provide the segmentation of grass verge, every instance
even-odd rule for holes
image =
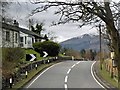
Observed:
[[[107,70],[106,72],[105,65],[103,63],[103,67],[102,71],[101,69],[99,73],[101,77],[111,85],[115,87],[118,87],[118,85],[116,81],[112,78],[111,77],[109,72]]]
[[[37,60],[42,60],[43,58],[44,57],[40,57],[40,54],[32,49],[25,49],[25,53],[28,54],[36,54]]]
[[[39,73],[41,72],[48,67],[58,62],[54,62],[54,63],[47,64],[43,64],[36,69],[38,70],[34,69],[32,70],[28,73],[28,77],[26,79],[24,75],[24,79],[23,79],[15,84],[16,85],[13,85],[14,90],[18,90],[16,89],[21,88],[33,78]],[[11,90],[12,90],[12,89],[11,88]]]
[[[43,57],[40,57],[40,54],[32,49],[23,49],[24,51],[24,55],[25,53],[24,58],[21,59],[22,62],[26,62],[27,64],[26,58],[26,54],[36,54],[36,60],[38,61],[44,59]]]

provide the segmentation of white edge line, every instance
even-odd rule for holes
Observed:
[[[101,87],[105,89],[105,88],[102,84],[101,85],[95,77],[92,70],[93,66],[94,65],[96,61],[91,65],[91,74],[94,79]]]
[[[61,62],[56,64],[55,64],[51,66],[46,69],[35,78],[29,85],[29,86],[26,87],[29,88],[38,78],[48,70],[56,65],[63,63]]]

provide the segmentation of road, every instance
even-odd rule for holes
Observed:
[[[93,74],[92,76],[92,71],[91,71],[93,63],[95,62],[93,61],[66,61],[59,63],[49,68],[42,73],[40,74],[25,86],[25,88],[67,88],[65,89],[70,88],[102,88],[97,82],[94,78]]]

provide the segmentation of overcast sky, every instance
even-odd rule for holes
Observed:
[[[39,22],[44,22],[45,26],[44,24],[44,28],[47,30],[43,32],[45,33],[52,32],[54,33],[54,36],[58,36],[57,37],[56,41],[60,42],[74,37],[80,36],[84,34],[98,34],[97,28],[93,28],[90,26],[85,26],[82,28],[78,28],[79,23],[70,23],[63,25],[51,26],[52,21],[56,21],[59,20],[59,15],[54,15],[54,11],[56,11],[56,8],[52,8],[50,9],[46,12],[38,13],[31,17],[29,18],[33,18]],[[18,20],[21,27],[28,28],[28,18],[26,18],[29,13],[37,7],[39,6],[39,4],[37,5],[32,4],[27,2],[28,3],[23,2],[19,2],[21,3],[19,4],[15,2],[13,2],[15,3],[11,5],[8,10],[9,16],[13,18],[14,19]]]

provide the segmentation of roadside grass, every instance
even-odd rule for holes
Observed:
[[[27,66],[25,65],[32,63],[30,61],[26,61],[26,54],[36,54],[37,58],[37,61],[39,61],[43,59],[48,59],[46,58],[40,57],[40,54],[32,49],[26,49],[20,48],[22,49],[24,53],[24,57],[21,59],[17,60],[13,60],[9,61],[9,57],[7,61],[6,59],[4,60],[3,58],[2,63],[3,67],[2,68],[2,75],[3,73],[4,77],[9,78],[10,76],[10,74],[14,74],[14,72],[17,72],[21,66]],[[7,53],[3,50],[2,54],[6,55],[5,54]],[[13,51],[12,53],[14,53]]]
[[[99,72],[101,77],[111,85],[115,87],[118,87],[117,80],[116,82],[114,78],[111,78],[110,74],[107,70],[106,72],[105,65],[106,64],[103,64],[103,69],[99,71],[101,72]]]
[[[25,54],[24,57],[25,58],[23,58],[19,61],[23,63],[23,65],[31,63],[30,61],[26,61],[26,54],[36,54],[36,61],[47,60],[51,58],[50,56],[44,58],[40,56],[40,54],[32,49],[24,49]]]
[[[47,58],[40,57],[40,54],[32,49],[23,49],[24,53],[24,57],[22,59],[18,60],[8,61],[9,60],[4,60],[2,63],[4,67],[2,67],[3,73],[2,71],[2,75],[4,72],[4,74],[6,78],[11,76],[9,75],[11,74],[18,71],[21,66],[25,66],[30,63],[32,63],[30,61],[26,61],[26,54],[36,54],[37,58],[37,61],[44,60],[46,60],[51,58],[53,57],[45,57]],[[14,84],[12,89],[9,90],[13,90],[13,88],[16,90],[19,88],[23,88],[21,87],[23,86],[35,76],[40,72],[44,70],[46,68],[58,62],[52,62],[54,63],[46,64],[41,64],[40,67],[39,65],[37,70],[35,69],[31,70],[28,74],[28,76],[29,77],[25,78],[25,74],[24,76],[23,74],[21,78],[23,78],[16,83],[15,82],[15,86]]]
[[[64,57],[66,55],[64,55],[60,53],[59,56]]]
[[[16,90],[19,88],[21,88],[28,82],[33,78],[39,73],[41,72],[48,67],[56,63],[56,62],[48,64],[43,64],[36,69],[38,70],[35,69],[31,70],[28,74],[27,79],[24,74],[23,79],[18,82],[14,85],[13,84],[13,88],[9,90],[12,90],[14,88]]]
[[[41,55],[37,52],[31,49],[25,49],[25,53],[28,54],[36,54],[37,59],[36,57],[37,60],[42,60],[44,58],[39,56]]]
[[[38,61],[43,59],[43,57],[40,57],[40,54],[32,49],[23,49],[25,54],[24,56],[25,57],[20,60],[20,61],[24,63],[28,63],[30,62],[26,61],[26,54],[36,54],[36,60]]]

